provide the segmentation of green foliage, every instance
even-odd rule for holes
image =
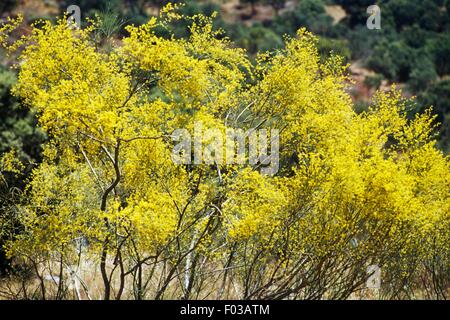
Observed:
[[[424,54],[417,58],[415,65],[410,72],[408,84],[413,92],[420,92],[424,91],[424,88],[427,88],[438,79],[438,75],[435,69],[435,66],[431,59]]]
[[[392,42],[386,39],[375,47],[372,54],[367,61],[367,65],[373,70],[382,74],[392,81],[403,82],[409,79],[409,77],[414,59],[414,51],[402,41],[398,41]]]
[[[18,0],[2,0],[0,3],[0,15],[2,15],[8,12],[14,8],[18,3]]]
[[[16,75],[12,72],[2,67],[0,71],[0,155],[13,149],[17,151],[20,158],[28,162],[34,162],[40,159],[40,145],[45,138],[44,132],[36,128],[36,121],[33,113],[22,107],[15,97],[11,96],[11,89],[16,81]]]
[[[33,113],[22,107],[18,100],[12,96],[11,91],[12,86],[16,83],[16,74],[3,67],[0,67],[0,157],[7,152],[13,150],[21,160],[27,163],[35,163],[40,161],[42,144],[45,139],[45,133],[36,127],[36,121]],[[17,232],[20,227],[20,223],[17,218],[17,213],[15,209],[18,199],[18,195],[23,187],[31,166],[29,166],[25,172],[25,176],[8,173],[0,172],[0,275],[2,275],[11,269],[10,260],[6,259],[3,249],[4,241],[13,237]]]
[[[340,24],[347,27],[338,37],[348,38],[353,60],[361,59],[368,67],[381,74],[389,81],[406,83],[408,90],[413,94],[422,96],[421,103],[431,103],[439,106],[440,119],[443,123],[441,133],[441,146],[447,145],[448,133],[450,126],[448,111],[447,102],[443,91],[443,101],[439,102],[434,90],[438,90],[447,84],[439,84],[440,78],[448,76],[450,72],[449,55],[450,57],[450,25],[449,12],[450,2],[441,0],[386,0],[377,2],[381,9],[381,30],[368,30],[365,25],[367,18],[366,8],[373,3],[369,1],[347,1],[335,0],[334,3],[342,5],[348,15]],[[426,109],[427,105],[423,104],[421,108]]]
[[[220,13],[220,6],[214,3],[209,2],[201,3],[197,1],[190,0],[183,2],[183,5],[179,9],[180,14],[187,16],[192,16],[202,14],[206,16],[210,16],[215,13]],[[183,20],[177,20],[170,23],[171,28],[173,32],[176,37],[181,38],[189,36],[188,22]],[[222,28],[227,29],[231,27],[224,23],[219,14],[218,18],[214,21],[214,25],[215,29]],[[161,36],[168,37],[170,36],[166,28],[159,27],[156,29],[156,33]],[[236,26],[242,26],[239,22]]]
[[[435,67],[438,74],[440,76],[450,75],[450,34],[446,33],[447,34],[440,34],[431,42],[430,46],[430,50],[433,56]]]
[[[381,84],[384,79],[384,76],[380,74],[374,74],[376,75],[366,77],[366,78],[364,81],[367,86],[371,88],[378,89],[380,89],[379,88]]]
[[[282,38],[271,29],[265,27],[259,23],[255,23],[250,27],[246,27],[241,25],[236,27],[232,29],[231,36],[236,39],[237,39],[236,44],[241,47],[245,48],[252,54],[279,48],[283,47],[283,43]]]
[[[426,91],[419,95],[419,99],[424,106],[431,105],[438,116],[437,121],[441,123],[440,130],[441,141],[440,142],[441,148],[447,152],[450,152],[450,125],[449,127],[450,119],[450,79],[445,79],[434,84]]]
[[[324,7],[326,1],[318,0],[302,0],[294,11],[289,11],[282,15],[274,19],[274,24],[273,28],[280,34],[288,34],[293,35],[301,27],[306,27],[313,32],[320,35],[326,35],[331,32],[332,24],[332,18],[326,14]]]
[[[348,46],[348,41],[344,40],[330,38],[324,37],[319,37],[318,47],[321,58],[325,59],[332,53],[336,54],[343,58],[346,63],[350,62],[351,56],[351,52]]]

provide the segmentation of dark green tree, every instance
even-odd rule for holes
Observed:
[[[33,163],[40,162],[41,146],[46,138],[43,132],[37,129],[36,122],[34,115],[21,106],[18,100],[11,95],[11,89],[16,80],[16,74],[3,67],[0,67],[0,155],[13,149],[16,151],[20,158],[26,165],[26,171],[23,176],[16,176],[11,174],[5,173],[0,174],[0,276],[6,273],[10,268],[10,261],[7,260],[2,248],[5,240],[10,238],[19,230],[20,226],[16,218],[15,206],[16,196],[23,187],[27,176],[33,167]]]

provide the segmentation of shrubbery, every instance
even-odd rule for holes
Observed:
[[[438,149],[432,137],[434,116],[428,110],[408,119],[412,101],[403,99],[400,91],[378,92],[366,112],[357,113],[346,89],[347,77],[342,57],[334,55],[321,59],[318,50],[318,39],[303,28],[286,40],[284,48],[273,53],[257,55],[254,65],[244,50],[237,48],[220,32],[215,30],[211,19],[203,16],[183,16],[169,6],[156,18],[141,26],[127,26],[128,35],[106,50],[96,44],[96,24],[80,30],[69,29],[64,19],[56,23],[46,22],[18,42],[3,36],[5,46],[14,52],[20,47],[18,80],[12,91],[36,112],[40,127],[49,134],[50,140],[45,144],[42,163],[34,169],[21,200],[13,206],[23,229],[6,243],[7,254],[34,267],[35,279],[15,291],[10,287],[9,297],[68,299],[85,295],[96,298],[275,299],[346,299],[364,290],[368,265],[378,265],[383,271],[383,283],[378,296],[386,298],[424,297],[445,299],[448,293],[450,178],[449,159]],[[259,170],[263,163],[227,165],[217,158],[209,164],[177,165],[172,160],[173,141],[169,138],[175,129],[184,128],[190,132],[199,121],[205,129],[214,128],[222,132],[231,127],[247,130],[257,128],[280,129],[280,169],[275,176],[262,175]],[[2,159],[2,173],[20,172],[20,159],[9,154]],[[172,37],[171,25],[178,20],[189,24],[189,36],[182,38]],[[101,285],[101,294],[93,296],[95,284],[85,282],[87,274]],[[2,36],[13,28],[4,26]]]

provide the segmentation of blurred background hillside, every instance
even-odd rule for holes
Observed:
[[[283,35],[294,35],[297,29],[304,26],[319,36],[319,49],[324,58],[331,50],[343,56],[350,65],[350,72],[355,82],[349,89],[358,111],[366,109],[374,90],[388,88],[391,83],[398,83],[407,96],[417,96],[418,104],[411,109],[411,115],[432,105],[441,125],[437,133],[440,148],[448,153],[450,148],[450,0],[392,0],[376,1],[381,9],[381,30],[370,30],[365,26],[368,16],[366,8],[373,4],[373,0],[265,0],[193,1],[187,0],[182,10],[186,14],[219,12],[215,26],[223,28],[236,45],[247,49],[252,55],[259,51],[274,50],[283,47]],[[124,25],[145,23],[151,15],[157,15],[159,10],[168,1],[124,0],[1,0],[0,5],[0,18],[4,20],[7,16],[23,13],[29,22],[42,18],[55,19],[63,13],[69,5],[76,4],[81,8],[82,19],[97,14],[103,18],[105,33],[119,37],[124,34]],[[25,160],[30,162],[39,161],[39,145],[45,138],[36,128],[33,116],[21,107],[20,103],[9,93],[16,76],[4,54],[0,53],[2,62],[0,68],[0,154],[12,148],[17,149]],[[186,25],[179,24],[174,26],[180,36],[187,35]]]

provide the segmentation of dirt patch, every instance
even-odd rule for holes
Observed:
[[[256,22],[260,22],[269,21],[273,19],[277,13],[272,6],[265,4],[256,4],[254,7],[255,12],[252,12],[252,8],[250,4],[240,3],[240,0],[231,0],[226,2],[221,5],[221,11],[223,19],[228,23],[233,23],[237,21],[242,21],[245,25],[249,26]],[[286,1],[284,8],[280,9],[277,14],[282,14],[288,11],[294,10],[297,4],[297,1],[292,0],[290,1]]]
[[[45,1],[39,0],[22,0],[16,8],[14,9],[13,14],[15,15],[20,13],[27,17],[34,16],[48,16],[63,15],[62,9],[60,10],[58,2],[54,0],[49,0]]]
[[[347,16],[346,11],[339,5],[326,5],[325,8],[326,13],[334,19],[333,24],[337,24],[338,23]]]

